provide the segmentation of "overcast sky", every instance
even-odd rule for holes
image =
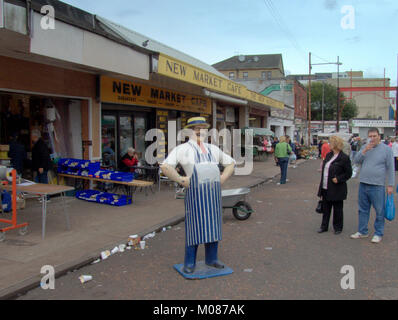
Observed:
[[[238,54],[261,54],[282,53],[286,74],[308,73],[308,53],[312,51],[312,63],[336,62],[339,55],[342,64],[340,71],[363,70],[366,77],[383,77],[385,67],[387,77],[391,78],[391,84],[395,86],[397,81],[397,65],[398,41],[396,36],[398,28],[398,1],[393,0],[228,0],[108,0],[62,0],[91,13],[99,15],[190,55],[210,65]],[[337,65],[313,66],[313,72],[337,72]]]

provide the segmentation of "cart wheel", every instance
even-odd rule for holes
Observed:
[[[1,232],[0,230],[0,242],[3,242],[4,241],[6,236],[5,237],[5,232]]]
[[[19,231],[18,231],[21,236],[23,236],[27,234],[28,230],[28,226],[25,226],[21,228],[20,227]]]
[[[240,220],[244,220],[248,219],[253,211],[251,207],[248,203],[244,201],[239,201],[233,208],[233,214],[236,219]]]

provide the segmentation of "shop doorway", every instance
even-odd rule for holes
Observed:
[[[129,112],[123,111],[103,111],[102,114],[101,124],[102,130],[102,161],[104,166],[107,167],[117,168],[120,160],[126,153],[128,148],[133,147],[139,154],[139,159],[142,161],[145,157],[146,142],[145,141],[145,134],[148,129],[148,115],[144,113]]]
[[[22,176],[28,178],[32,178],[30,167],[31,153],[33,145],[30,135],[33,129],[39,130],[43,141],[48,148],[51,158],[55,161],[59,158],[82,158],[82,111],[81,100],[58,97],[53,97],[37,94],[30,94],[7,92],[0,92],[0,144],[5,145],[9,145],[11,141],[14,147],[18,144],[18,150],[22,150],[18,154],[18,158],[23,158],[23,163]],[[0,164],[6,165],[10,165],[11,162],[7,155],[0,155]]]

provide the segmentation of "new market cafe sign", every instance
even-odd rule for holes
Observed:
[[[252,101],[279,109],[284,109],[284,103],[249,90],[243,85],[227,79],[218,76],[191,65],[162,54],[160,53],[158,63],[158,73],[166,76],[187,82],[210,89],[216,91]]]
[[[203,97],[195,96],[171,90],[155,87],[134,82],[101,76],[101,101],[111,103],[129,105],[134,105],[160,108],[207,114],[212,114],[211,99]]]

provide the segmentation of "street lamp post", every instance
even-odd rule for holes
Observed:
[[[308,92],[309,96],[308,101],[308,146],[311,146],[311,70],[312,66],[311,61],[311,52],[309,52],[309,81]]]
[[[322,106],[321,104],[322,110],[322,131],[324,134],[324,83],[326,82],[322,81]]]
[[[339,55],[337,58],[337,116],[336,131],[339,132],[339,127],[340,109],[340,97],[339,80],[339,64],[340,66],[339,59]]]

